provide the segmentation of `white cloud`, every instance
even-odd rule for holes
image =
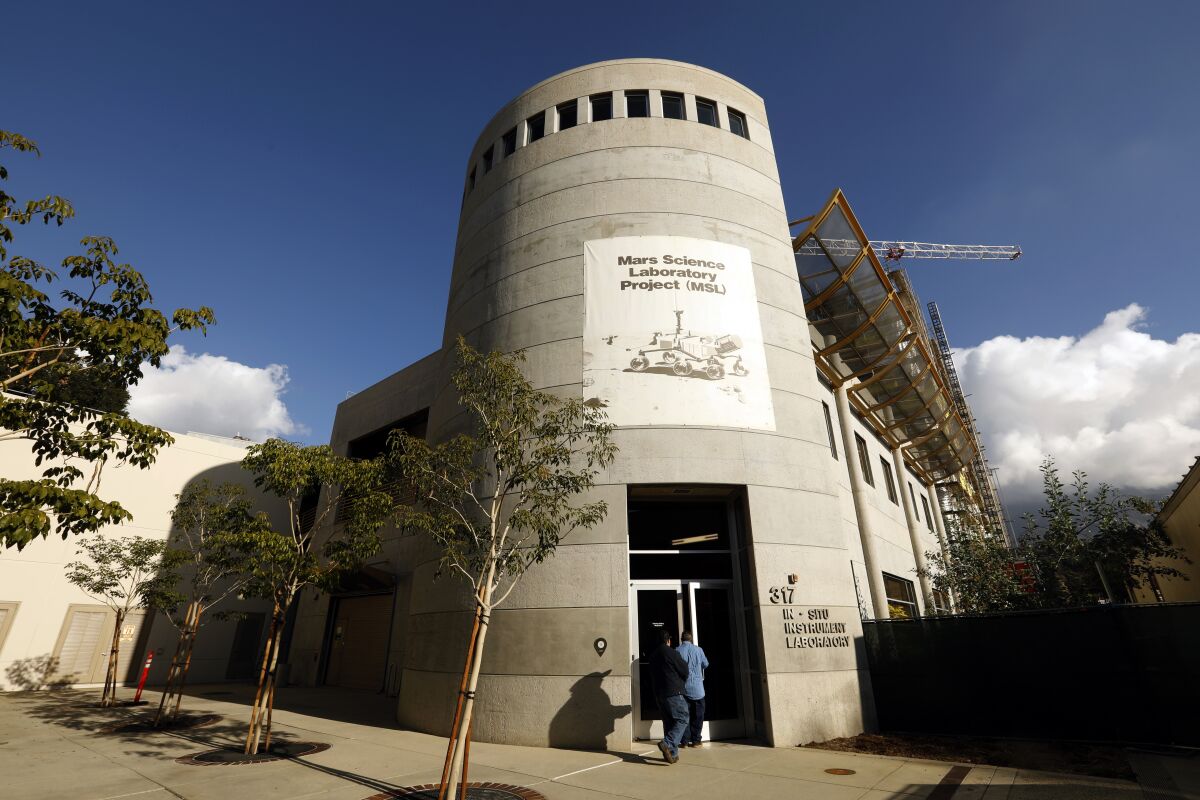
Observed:
[[[258,368],[210,354],[191,355],[179,345],[171,347],[158,368],[145,367],[143,379],[130,390],[131,397],[127,412],[135,419],[177,432],[192,431],[229,436],[238,434],[257,441],[271,437],[306,433],[305,429],[292,420],[282,399],[288,379],[286,365],[273,364]]]
[[[986,444],[990,466],[999,468],[998,477],[1008,504],[1025,504],[1040,493],[1039,465],[1046,455],[1054,457],[1064,478],[1077,468],[1086,471],[1092,484],[1104,481],[1126,490],[1154,496],[1170,491],[1200,451],[1200,333],[1186,333],[1173,342],[1154,338],[1140,328],[1147,311],[1135,303],[1107,314],[1101,324],[1081,337],[1048,338],[1000,336],[955,353],[955,362]]]

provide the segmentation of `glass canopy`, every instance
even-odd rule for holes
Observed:
[[[904,306],[844,197],[838,189],[820,214],[812,218],[806,230],[793,240],[797,273],[801,284],[818,369],[836,386],[847,384],[850,403],[892,447],[902,447],[910,464],[930,480],[945,481],[971,462],[974,444],[955,408],[927,342]]]

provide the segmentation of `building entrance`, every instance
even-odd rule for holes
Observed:
[[[634,737],[642,740],[662,737],[662,723],[651,685],[648,656],[658,644],[662,628],[669,630],[676,646],[683,631],[690,631],[711,664],[705,674],[706,716],[704,739],[743,738],[752,730],[747,711],[749,694],[746,638],[740,622],[741,589],[735,564],[737,535],[730,488],[723,487],[631,487],[629,502],[630,559],[631,665]]]

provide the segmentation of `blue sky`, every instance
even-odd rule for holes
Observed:
[[[374,3],[64,3],[53,7],[10,3],[0,15],[6,65],[0,126],[37,139],[43,159],[7,159],[17,196],[58,192],[75,202],[80,216],[61,231],[22,232],[16,251],[57,263],[85,233],[107,233],[148,277],[162,305],[212,304],[220,321],[207,338],[180,337],[192,354],[211,353],[252,367],[285,364],[291,379],[283,399],[309,441],[326,441],[337,402],[439,346],[465,157],[480,129],[507,100],[548,75],[591,61],[633,56],[666,57],[708,66],[748,85],[765,98],[791,215],[812,213],[840,185],[872,237],[967,243],[1020,243],[1028,254],[1016,264],[919,263],[910,272],[923,299],[939,301],[953,343],[966,348],[1000,336],[1081,336],[1134,301],[1146,310],[1138,325],[1157,341],[1197,330],[1195,310],[1200,287],[1189,235],[1200,210],[1199,4],[1183,2],[1121,3],[660,3],[553,4],[481,5]]]

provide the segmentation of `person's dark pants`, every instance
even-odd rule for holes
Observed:
[[[687,734],[688,720],[688,707],[686,699],[681,695],[674,695],[666,698],[660,697],[656,698],[663,719],[664,741],[673,755],[677,755],[679,746]]]
[[[704,720],[705,710],[705,700],[703,697],[697,700],[687,699],[687,703],[689,712],[689,729],[684,733],[683,744],[700,744],[702,740],[702,728]]]

